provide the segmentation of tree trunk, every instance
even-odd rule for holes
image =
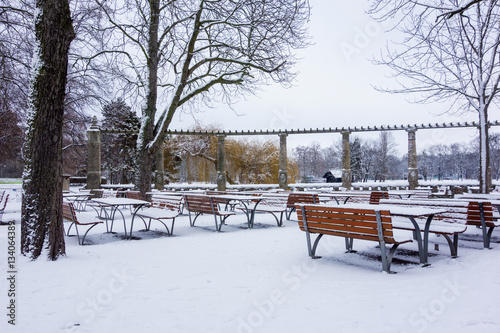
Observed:
[[[150,0],[150,17],[148,43],[148,59],[147,63],[148,69],[148,91],[146,103],[142,116],[143,121],[141,125],[140,134],[138,142],[138,161],[139,169],[137,186],[143,198],[146,198],[145,193],[151,191],[153,168],[153,160],[159,145],[151,147],[149,145],[153,140],[155,135],[154,130],[154,123],[156,114],[158,74],[158,58],[159,46],[158,39],[160,4],[160,0]]]
[[[24,149],[25,169],[23,176],[23,195],[21,225],[21,252],[33,259],[38,258],[44,249],[48,249],[48,258],[52,261],[65,254],[64,229],[62,219],[62,131],[68,59],[68,51],[74,35],[68,0],[36,0],[36,11],[38,15],[35,19],[36,46],[34,52],[33,74],[31,81],[32,89],[30,97],[30,106],[27,135]]]
[[[490,176],[489,159],[490,157],[489,148],[488,121],[487,115],[488,113],[486,107],[483,102],[480,109],[479,120],[479,139],[480,141],[479,148],[480,146],[479,173],[480,193],[488,194],[490,190],[490,183],[491,179]]]

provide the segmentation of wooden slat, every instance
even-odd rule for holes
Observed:
[[[337,231],[341,232],[362,234],[371,235],[378,235],[378,229],[376,224],[372,225],[362,224],[349,224],[350,222],[341,225],[341,221],[337,221],[340,223],[310,223],[309,220],[307,224],[310,232],[314,232],[311,230],[326,231]],[[392,228],[390,229],[383,229],[384,236],[392,237]]]

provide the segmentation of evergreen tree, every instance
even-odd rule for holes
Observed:
[[[137,135],[128,133],[104,133],[102,140],[102,166],[105,173],[111,183],[131,183],[137,169],[136,164],[136,147]],[[102,124],[102,129],[113,129],[121,131],[137,132],[140,125],[139,118],[122,99],[118,99],[107,104],[103,108],[102,113],[103,117]]]

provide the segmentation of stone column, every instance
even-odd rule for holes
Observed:
[[[88,142],[88,151],[87,174],[87,189],[99,189],[101,182],[101,139],[102,135],[99,127],[97,123],[97,119],[94,115],[91,126],[87,132]]]
[[[409,189],[412,190],[416,189],[418,185],[418,171],[417,160],[416,137],[416,129],[407,129],[408,137],[408,177]]]
[[[351,166],[350,155],[350,146],[349,142],[350,132],[346,131],[341,133],[342,135],[342,186],[348,190],[350,190],[352,186],[351,182],[352,182]]]
[[[218,143],[217,166],[217,189],[220,191],[225,191],[226,189],[226,183],[225,160],[225,135],[221,134],[217,135]]]
[[[279,165],[279,169],[278,180],[279,188],[286,190],[288,187],[287,163],[287,138],[288,134],[284,133],[279,133],[280,142]]]
[[[164,188],[165,181],[164,176],[164,144],[161,144],[156,154],[155,173],[154,181],[155,189],[159,190],[163,190]]]

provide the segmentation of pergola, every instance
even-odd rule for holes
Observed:
[[[477,122],[458,122],[456,123],[439,123],[396,125],[342,127],[329,128],[276,130],[216,131],[169,130],[165,135],[183,135],[216,136],[218,140],[217,173],[217,188],[222,191],[226,189],[225,155],[225,137],[231,136],[272,135],[278,135],[280,140],[279,171],[278,180],[279,188],[288,189],[287,156],[287,135],[305,134],[338,133],[342,135],[342,187],[351,188],[351,172],[349,139],[351,133],[363,132],[396,131],[406,131],[408,135],[408,185],[410,189],[415,189],[418,185],[418,174],[416,140],[416,130],[433,129],[466,128],[480,127]],[[87,133],[88,137],[88,156],[87,189],[100,189],[101,169],[100,147],[102,133],[133,133],[116,129],[100,129],[97,123],[95,116]],[[163,188],[164,180],[164,174],[163,163],[156,163],[155,188]],[[490,121],[487,126],[500,126],[500,121]],[[163,161],[163,150],[159,149],[158,161]]]

